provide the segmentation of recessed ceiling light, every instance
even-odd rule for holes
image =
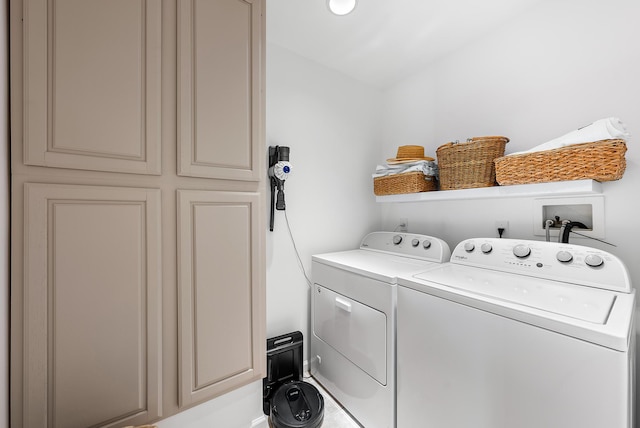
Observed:
[[[355,8],[357,0],[327,0],[327,5],[330,11],[336,15],[341,16],[346,15],[352,12]]]

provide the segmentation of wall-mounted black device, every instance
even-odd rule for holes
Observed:
[[[291,171],[291,165],[289,161],[289,156],[290,148],[285,146],[269,146],[269,165],[268,174],[270,179],[271,195],[270,226],[270,231],[274,230],[274,208],[278,210],[285,210],[286,206],[285,202],[284,187],[284,183]]]

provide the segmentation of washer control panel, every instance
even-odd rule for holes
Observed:
[[[475,238],[465,240],[458,244],[451,255],[452,263],[526,275],[622,292],[631,292],[631,286],[627,268],[621,260],[612,254],[598,249],[577,245],[551,242],[492,238]]]
[[[360,245],[360,249],[389,253],[413,258],[441,263],[449,261],[451,253],[450,248],[446,242],[438,238],[426,235],[406,233],[386,232],[373,232],[364,237]]]

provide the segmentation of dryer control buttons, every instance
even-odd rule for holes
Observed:
[[[412,241],[412,245],[413,247],[417,247],[419,244],[419,239],[414,238]]]
[[[425,250],[430,248],[431,246],[431,242],[432,241],[427,240],[423,241],[423,247]]]
[[[531,250],[527,245],[519,244],[513,248],[513,253],[516,257],[521,258],[525,258],[529,256],[531,252]]]
[[[585,257],[585,262],[588,266],[593,267],[598,267],[604,264],[604,261],[602,257],[598,255],[594,254],[590,254]]]
[[[470,252],[474,251],[475,247],[475,244],[472,242],[466,242],[464,245],[464,249],[466,252]]]
[[[393,238],[393,244],[395,245],[399,245],[402,241],[403,239],[401,235],[395,235]]]
[[[492,245],[488,243],[485,243],[481,245],[481,251],[485,254],[490,254],[493,249]]]
[[[567,263],[572,261],[573,260],[573,256],[570,252],[566,251],[559,251],[556,255],[557,260],[563,263]]]

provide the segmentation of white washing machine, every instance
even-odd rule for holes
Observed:
[[[424,271],[448,261],[450,254],[449,246],[440,239],[423,235],[387,232],[376,232],[368,235],[363,239],[359,249],[312,256],[312,274],[313,278],[312,305],[311,373],[332,396],[336,398],[359,423],[367,428],[395,428],[396,372],[396,277]]]
[[[449,262],[425,273],[398,277],[398,428],[432,427],[467,428],[632,428],[633,424],[635,339],[634,318],[635,295],[625,266],[618,258],[606,252],[578,245],[502,239],[469,239],[456,246]]]

